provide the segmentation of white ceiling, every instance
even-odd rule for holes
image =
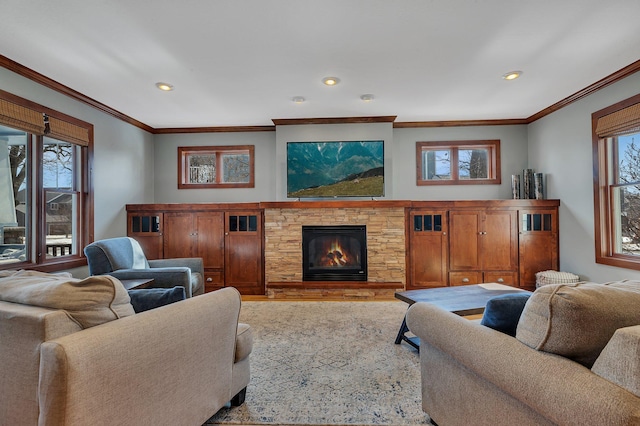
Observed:
[[[640,59],[640,0],[149,0],[1,0],[0,54],[154,128],[273,125],[271,119],[398,115],[395,122],[526,118]],[[500,77],[511,69],[525,72],[519,80],[505,81]],[[342,82],[333,88],[322,85],[321,78],[336,75]],[[162,92],[154,86],[160,80],[175,86],[173,92]],[[362,94],[373,94],[376,100],[366,104],[359,99]],[[303,105],[291,102],[294,95],[307,98]]]

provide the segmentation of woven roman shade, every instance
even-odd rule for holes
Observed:
[[[89,129],[52,117],[48,117],[49,121],[50,129],[46,136],[84,146],[89,146]]]
[[[39,112],[0,98],[0,124],[30,133],[40,135],[44,133],[45,126],[42,112]]]
[[[640,103],[637,103],[628,107],[602,117],[598,118],[596,129],[596,133],[599,138],[603,138],[640,132]]]

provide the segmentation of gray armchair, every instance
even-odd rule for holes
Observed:
[[[90,275],[110,275],[120,279],[154,278],[152,287],[171,288],[177,286],[181,286],[185,288],[187,298],[204,293],[204,271],[202,258],[183,258],[147,260],[141,247],[137,241],[128,237],[117,237],[93,242],[84,248],[84,252],[87,258]]]

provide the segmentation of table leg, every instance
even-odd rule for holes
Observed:
[[[406,324],[406,315],[402,323],[397,336],[395,340],[395,344],[401,344],[402,341],[404,341],[419,351],[419,337],[407,337],[406,334],[409,330]]]

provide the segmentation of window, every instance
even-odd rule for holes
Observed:
[[[595,113],[592,117],[594,164],[594,190],[596,262],[603,264],[640,270],[640,94]]]
[[[93,233],[92,197],[88,166],[92,151],[92,125],[2,91],[0,91],[0,269],[17,269],[21,268],[51,271],[86,265],[82,250],[90,241]]]
[[[480,140],[478,141],[419,142],[416,143],[417,178],[417,185],[457,185],[480,184],[501,184],[500,169],[500,140]]]
[[[213,146],[211,147],[178,147],[178,189],[193,188],[254,188],[254,146]]]

